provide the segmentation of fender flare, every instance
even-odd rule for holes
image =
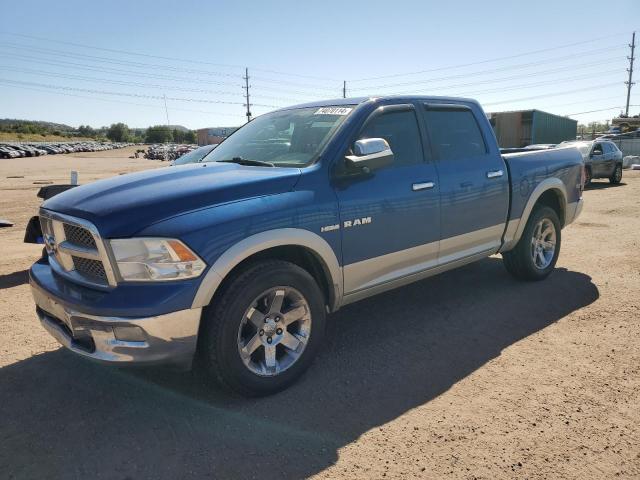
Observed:
[[[504,252],[510,250],[515,247],[522,235],[530,215],[535,205],[541,196],[547,191],[554,190],[560,193],[560,205],[563,217],[567,214],[567,196],[566,187],[562,181],[558,178],[548,178],[539,183],[531,193],[520,218],[509,220],[504,236],[503,245],[499,252]]]
[[[207,306],[223,281],[232,270],[242,261],[255,254],[270,248],[289,245],[305,247],[310,250],[316,255],[323,265],[325,273],[329,276],[330,286],[333,290],[333,305],[329,306],[331,311],[335,311],[342,301],[343,281],[342,269],[332,248],[323,238],[316,234],[307,230],[295,228],[284,228],[262,232],[246,238],[237,243],[224,252],[214,263],[202,280],[194,298],[191,308],[199,308]]]

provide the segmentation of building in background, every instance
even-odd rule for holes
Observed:
[[[486,113],[495,132],[498,143],[501,148],[519,148],[534,144],[556,144],[566,140],[575,140],[577,132],[577,121],[567,117],[560,116],[537,110],[517,111]]]
[[[199,146],[207,145],[212,144],[219,144],[227,137],[232,133],[240,127],[214,127],[212,128],[205,128],[197,130],[197,141]]]

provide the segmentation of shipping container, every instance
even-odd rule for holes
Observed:
[[[531,110],[504,112],[496,112],[487,114],[501,148],[519,148],[534,144],[556,144],[566,140],[575,140],[577,132],[577,121],[569,118],[556,115],[535,109]]]

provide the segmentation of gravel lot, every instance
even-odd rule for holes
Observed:
[[[36,181],[67,182],[71,168],[80,171],[80,182],[162,165],[158,162],[127,158],[132,149],[27,159],[0,160],[0,216],[17,222],[14,228],[0,229],[0,474],[1,478],[155,478],[383,478],[599,478],[640,478],[640,172],[624,171],[623,185],[613,187],[601,180],[585,193],[586,207],[577,222],[564,230],[557,271],[542,283],[520,283],[509,277],[498,256],[349,306],[332,316],[328,344],[306,376],[290,390],[263,400],[247,400],[209,389],[188,373],[158,370],[122,370],[96,365],[60,349],[37,323],[25,273],[42,248],[21,243],[26,223],[39,204]]]

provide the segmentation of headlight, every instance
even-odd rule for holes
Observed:
[[[180,241],[175,239],[153,238],[134,238],[130,239],[116,239],[109,241],[115,258],[120,275],[124,281],[164,281],[184,279],[198,277],[203,272],[206,265],[195,253]]]

